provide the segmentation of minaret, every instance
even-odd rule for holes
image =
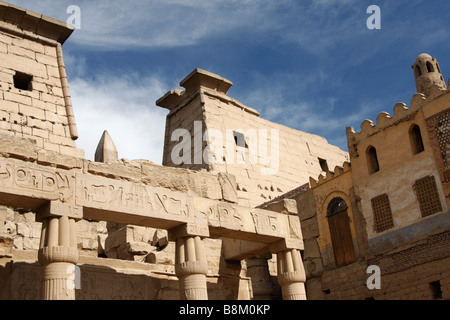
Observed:
[[[423,94],[427,97],[430,95],[432,87],[435,86],[446,91],[447,87],[441,72],[438,61],[433,57],[425,53],[421,53],[417,58],[415,62],[412,66],[414,73],[417,92]]]

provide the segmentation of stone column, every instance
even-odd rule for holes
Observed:
[[[42,228],[40,244],[38,255],[39,262],[43,267],[42,276],[41,299],[46,300],[75,300],[75,267],[78,261],[79,256],[77,247],[76,230],[76,221],[82,217],[82,209],[57,202],[51,202],[38,209],[36,220],[42,222]]]
[[[272,252],[277,253],[277,273],[278,281],[282,289],[282,295],[284,300],[306,300],[306,293],[305,288],[306,276],[301,256],[299,247],[296,248],[291,246],[286,245],[283,240],[280,246],[280,243],[272,247]]]
[[[185,225],[180,228],[177,228],[169,233],[171,238],[176,238],[176,246],[175,269],[176,274],[179,279],[180,297],[183,300],[208,300],[206,277],[208,270],[206,255],[202,237],[204,237],[206,232],[209,236],[209,229],[202,229],[204,232],[193,232],[192,226]]]

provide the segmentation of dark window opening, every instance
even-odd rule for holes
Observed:
[[[238,147],[247,148],[248,148],[247,143],[246,143],[244,134],[243,134],[239,132],[233,131],[233,135],[234,139],[235,142]]]
[[[23,90],[32,91],[32,81],[33,77],[30,75],[24,73],[18,72],[16,72],[13,78],[14,83],[14,87],[18,89]]]
[[[379,163],[378,161],[376,149],[372,146],[370,146],[367,151],[367,162],[369,173],[370,174],[372,174],[379,171]]]
[[[417,64],[414,69],[415,75],[416,77],[421,76],[421,71],[419,66]]]
[[[441,299],[443,298],[441,286],[440,281],[429,282],[430,289],[432,293],[433,299]]]
[[[413,126],[410,131],[410,138],[411,146],[413,154],[417,154],[423,152],[424,150],[424,146],[420,129],[421,128],[417,125],[413,125]]]
[[[436,67],[439,73],[441,73],[441,71],[438,63],[436,63]]]
[[[434,72],[434,68],[432,64],[430,64],[432,63],[428,61],[426,64],[427,68],[427,71],[430,72]]]
[[[322,170],[323,171],[328,172],[329,170],[328,165],[326,160],[321,158],[318,158],[320,166]]]

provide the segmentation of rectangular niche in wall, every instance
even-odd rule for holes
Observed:
[[[32,91],[32,84],[33,76],[21,72],[17,72],[17,70],[13,78],[14,83],[14,87],[18,89],[23,90]]]

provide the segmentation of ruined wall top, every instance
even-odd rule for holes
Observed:
[[[232,106],[236,107],[253,115],[260,116],[258,111],[243,104],[238,101],[231,98],[227,94],[233,83],[227,79],[211,72],[198,68],[196,68],[180,82],[180,86],[184,87],[186,90],[177,89],[169,91],[162,97],[156,101],[156,105],[167,109],[174,113],[185,106],[192,102],[194,98],[200,97],[202,106],[205,102],[204,95],[208,95],[223,101]]]
[[[196,68],[184,79],[180,82],[180,86],[184,87],[188,93],[192,93],[196,91],[201,87],[203,87],[214,90],[220,93],[227,94],[229,89],[233,84],[232,82],[218,75],[208,71]]]
[[[73,32],[74,28],[66,23],[52,18],[8,3],[0,0],[0,20],[16,26],[20,32],[30,32],[38,36],[44,37],[48,39],[56,41],[63,44]],[[0,28],[4,29],[6,25],[2,24]],[[9,29],[9,31],[13,31],[13,29]]]

